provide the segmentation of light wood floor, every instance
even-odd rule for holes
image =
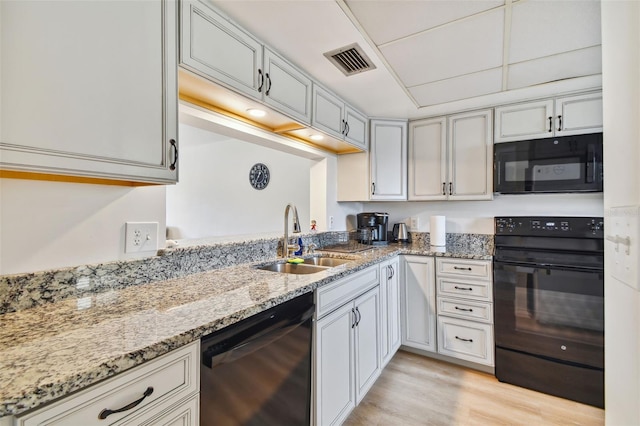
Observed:
[[[344,423],[348,426],[365,425],[370,426],[455,425],[604,425],[604,410],[499,382],[493,375],[488,374],[402,351],[399,351],[390,362],[365,398]]]

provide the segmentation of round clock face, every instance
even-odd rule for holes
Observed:
[[[249,176],[249,180],[253,188],[260,190],[264,189],[268,184],[270,179],[270,175],[269,170],[265,164],[259,163],[253,165],[250,171]]]

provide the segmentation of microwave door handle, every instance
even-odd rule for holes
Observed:
[[[595,174],[596,164],[596,158],[595,151],[592,145],[589,145],[587,149],[587,160],[585,166],[585,179],[586,183],[593,183]]]

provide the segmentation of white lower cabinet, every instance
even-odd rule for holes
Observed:
[[[437,258],[436,263],[436,272],[438,311],[437,321],[438,339],[438,353],[463,360],[490,366],[494,366],[493,307],[492,276],[491,261],[444,258]]]
[[[402,324],[402,344],[408,347],[414,348],[493,367],[494,361],[492,272],[491,261],[447,258],[405,255],[400,257],[402,298],[401,310]]]
[[[195,426],[199,424],[199,340],[139,366],[40,409],[16,417],[14,424],[22,426],[49,425],[109,425],[113,424],[130,426],[137,425],[176,425]],[[121,410],[130,405],[134,405],[125,410]]]
[[[347,277],[317,291],[318,300],[329,294],[354,294],[348,290],[354,287],[365,291],[351,298],[343,299],[343,303],[336,309],[323,315],[318,312],[315,334],[315,425],[328,425],[341,424],[353,409],[364,397],[380,374],[381,370],[380,359],[380,289],[377,282],[363,286],[373,271],[377,277],[378,266],[376,265],[351,278]],[[321,304],[316,302],[319,310]]]
[[[380,271],[381,320],[381,345],[382,367],[386,366],[396,352],[399,348],[401,343],[400,308],[400,284],[399,277],[400,273],[398,256],[381,263],[379,267]]]
[[[400,263],[401,269],[401,292],[402,302],[401,306],[402,318],[402,345],[428,351],[436,351],[436,304],[434,262],[433,257],[407,255],[401,257]]]

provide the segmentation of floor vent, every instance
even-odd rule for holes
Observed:
[[[335,66],[347,76],[356,74],[375,69],[376,67],[363,51],[357,43],[352,44],[323,54],[328,58]]]

